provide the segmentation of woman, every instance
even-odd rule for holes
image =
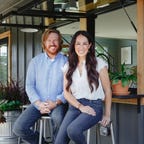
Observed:
[[[94,43],[92,39],[89,34],[85,31],[79,31],[74,34],[72,39],[69,51],[69,56],[68,63],[64,67],[64,95],[66,99],[69,103],[69,108],[60,128],[58,134],[56,138],[55,144],[59,144],[60,143],[64,144],[68,144],[71,139],[76,144],[86,144],[86,140],[83,133],[90,128],[96,124],[100,121],[103,126],[106,126],[110,122],[111,104],[111,90],[108,72],[108,67],[106,63],[101,59],[95,57],[95,50]],[[105,100],[105,112],[103,116],[103,108],[102,101]]]

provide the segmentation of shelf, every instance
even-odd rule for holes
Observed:
[[[128,95],[114,95],[111,97],[116,98],[123,99],[127,99],[140,98],[144,97],[144,94],[139,95],[135,94],[130,94]]]
[[[144,96],[144,94],[131,94],[127,95],[113,95],[112,98],[117,99],[126,99],[124,100],[128,99],[126,100],[131,99],[136,99],[137,105],[137,112],[140,113],[141,111],[141,98],[143,98]],[[123,103],[121,102],[119,101],[119,103]]]

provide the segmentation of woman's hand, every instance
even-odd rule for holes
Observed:
[[[89,106],[85,106],[81,105],[79,108],[80,111],[84,113],[88,113],[87,114],[95,116],[96,114],[95,110],[91,107]]]
[[[100,122],[103,126],[105,126],[109,124],[110,122],[110,116],[107,116],[105,114]]]

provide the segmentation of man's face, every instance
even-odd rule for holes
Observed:
[[[52,57],[56,57],[54,56],[58,53],[59,49],[59,38],[58,34],[54,33],[50,33],[46,41],[44,42],[45,46],[45,50],[49,57],[54,58]]]

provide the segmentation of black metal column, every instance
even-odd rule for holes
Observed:
[[[94,40],[95,40],[95,16],[93,15],[89,15],[91,16],[87,17],[87,31],[90,33]]]

